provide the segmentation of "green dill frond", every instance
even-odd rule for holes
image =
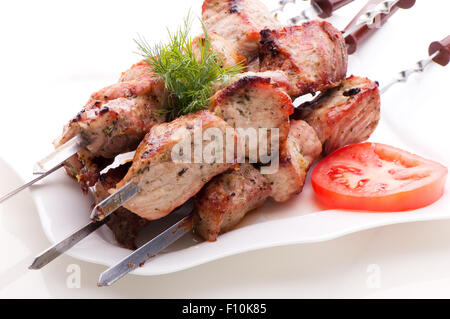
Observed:
[[[223,67],[223,61],[220,54],[211,51],[211,42],[206,29],[202,22],[202,27],[204,34],[204,40],[199,39],[200,59],[195,55],[192,40],[189,34],[191,29],[192,21],[190,13],[189,13],[183,24],[177,31],[172,33],[168,30],[169,41],[165,44],[150,45],[144,38],[140,37],[136,42],[139,54],[144,57],[149,64],[164,83],[166,89],[169,94],[169,102],[168,109],[160,112],[169,114],[170,119],[200,110],[208,108],[212,93],[212,85],[216,82],[220,82],[225,83],[232,77],[238,73],[243,71],[243,65],[239,64],[227,67]]]

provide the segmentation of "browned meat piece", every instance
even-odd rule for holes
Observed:
[[[136,246],[135,240],[139,232],[148,225],[149,221],[131,212],[123,207],[119,207],[114,213],[110,215],[106,223],[113,233],[116,240],[122,247],[135,250]],[[109,196],[108,190],[115,187],[118,182],[124,177],[128,170],[131,163],[128,163],[109,170],[106,173],[101,175],[95,186],[95,191],[94,195],[97,204],[107,197]]]
[[[212,179],[201,191],[195,198],[194,231],[205,239],[211,241],[215,241],[218,235],[229,230],[242,220],[246,213],[262,205],[270,194],[271,190],[269,183],[251,164],[242,164]]]
[[[202,7],[202,18],[208,31],[217,33],[229,41],[239,55],[245,56],[250,63],[257,55],[259,42],[261,38],[259,32],[264,29],[277,29],[282,27],[272,15],[264,4],[258,0],[205,0]]]
[[[306,122],[299,120],[293,120],[290,124],[290,131],[286,142],[282,148],[280,156],[280,167],[276,173],[263,175],[250,164],[241,164],[238,170],[230,170],[212,179],[200,192],[195,198],[194,228],[197,233],[207,240],[214,241],[220,233],[228,231],[243,219],[246,213],[262,205],[269,196],[280,202],[288,200],[294,195],[301,192],[305,181],[307,171],[312,163],[321,154],[321,144],[315,132]]]
[[[100,175],[100,171],[112,163],[115,159],[109,159],[101,157],[92,157],[91,153],[85,149],[79,152],[66,160],[64,166],[68,175],[73,178],[79,183],[82,190],[84,194],[87,194],[89,187],[94,186],[98,179]]]
[[[345,42],[340,32],[329,23],[324,21],[311,21],[298,26],[287,27],[282,29],[276,30],[267,29],[261,31],[260,66],[260,71],[275,70],[281,70],[285,72],[290,80],[291,84],[289,94],[294,97],[322,90],[339,85],[345,78],[347,69],[347,56]]]
[[[255,129],[256,134],[258,128],[278,128],[280,144],[286,140],[289,129],[289,115],[293,113],[293,107],[291,98],[285,92],[283,85],[284,74],[280,72],[272,72],[256,73],[250,72],[239,75],[236,79],[223,89],[216,93],[211,100],[210,110],[223,119],[230,125],[235,128],[244,130],[251,129]],[[266,142],[257,140],[257,143],[246,143],[246,154],[257,154],[258,149],[261,145],[270,147],[270,131]],[[284,84],[288,85],[285,79]]]
[[[165,121],[165,115],[155,112],[161,108],[148,96],[144,95],[142,96],[117,98],[103,103],[101,102],[85,107],[69,124],[66,128],[62,138],[54,144],[58,147],[79,133],[89,142],[86,148],[93,156],[98,157],[112,158],[118,154],[135,149],[144,136],[154,124]]]
[[[98,158],[111,159],[121,153],[134,150],[145,135],[154,124],[165,121],[166,115],[158,112],[163,106],[165,98],[164,87],[154,76],[146,62],[142,61],[123,73],[119,83],[107,87],[93,94],[84,108],[65,127],[62,136],[54,142],[55,147],[62,145],[76,135],[80,134],[88,143],[84,151],[68,160],[66,164],[66,169],[69,175],[77,178],[84,189],[94,184],[98,175],[98,169],[103,167],[85,167]]]
[[[338,87],[326,91],[321,94],[311,102],[304,103],[297,108],[293,117],[297,119],[302,119],[309,123],[314,129],[323,145],[323,151],[325,155],[330,153],[337,149],[346,145],[361,142],[368,139],[377,126],[380,115],[380,97],[377,83],[363,77],[350,76]]]
[[[171,122],[155,125],[146,136],[137,149],[130,169],[122,181],[117,184],[117,190],[131,180],[139,186],[139,193],[123,206],[144,218],[151,220],[163,217],[195,195],[210,179],[230,168],[234,163],[226,163],[230,158],[225,158],[227,153],[227,143],[234,143],[230,147],[234,147],[236,138],[234,129],[221,119],[206,110],[180,117]],[[194,144],[194,135],[202,136],[208,128],[213,128],[224,142],[222,146],[216,150],[211,158],[193,158],[195,153]],[[177,147],[181,145],[187,146],[182,151],[186,158],[175,159],[172,157],[181,153]],[[204,137],[202,144],[203,154],[209,146],[210,142]],[[226,138],[227,130],[231,140]],[[232,153],[231,162],[235,160]]]
[[[236,51],[229,41],[217,34],[213,32],[208,33],[211,45],[210,50],[219,54],[223,62],[222,67],[227,67],[240,64],[246,65],[246,58],[242,56],[237,55]],[[201,56],[200,48],[200,44],[204,45],[205,40],[204,35],[195,37],[192,42],[195,55],[200,58]]]
[[[302,190],[304,185],[307,172],[311,164],[320,154],[322,150],[322,146],[313,128],[303,121],[299,120],[291,120],[289,134],[285,145],[281,148],[279,168],[275,173],[264,175],[270,182],[272,189],[271,197],[276,201],[281,202],[286,201],[296,194],[299,194]]]
[[[137,80],[142,79],[146,79],[149,81],[153,81],[156,79],[152,71],[152,67],[146,62],[146,58],[133,65],[127,70],[123,72],[122,73],[120,77],[118,82],[128,82]],[[162,89],[163,85],[159,86],[152,86],[156,89]],[[155,95],[159,95],[161,94],[157,94]]]
[[[164,87],[164,83],[153,73],[149,64],[144,59],[122,73],[119,82],[106,87],[91,95],[91,96],[85,107],[91,107],[103,102],[110,101],[119,98],[132,98],[138,96],[146,96],[150,98],[156,106],[160,108],[164,106],[166,97],[166,93]]]
[[[100,156],[108,158],[129,150],[129,144],[136,146],[136,138],[140,141],[151,126],[165,120],[165,116],[157,112],[163,107],[165,96],[163,83],[158,80],[151,71],[150,67],[145,61],[141,61],[122,73],[120,82],[104,88],[93,94],[81,112],[76,115],[64,129],[62,137],[55,142],[55,146],[62,145],[74,136],[81,133],[89,142],[87,149],[95,156]]]

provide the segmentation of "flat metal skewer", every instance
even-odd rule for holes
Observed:
[[[116,264],[105,271],[100,275],[98,282],[98,286],[109,286],[130,272],[139,267],[143,266],[145,262],[156,256],[160,252],[167,247],[192,230],[193,226],[192,221],[192,217],[190,214],[193,208],[192,199],[176,210],[189,214],[165,230]],[[171,213],[176,213],[175,211]]]
[[[65,161],[74,154],[78,152],[85,147],[85,142],[80,136],[76,136],[70,140],[54,151],[43,159],[37,162],[34,169],[34,174],[40,174],[40,176],[13,190],[0,198],[0,203],[1,203],[47,176],[54,172],[63,167]]]
[[[0,198],[0,203],[4,202],[5,201],[16,194],[30,186],[49,175],[63,166],[63,163],[61,163],[34,179],[21,186],[6,194]]]
[[[397,4],[399,0],[386,0],[376,5],[374,8],[367,11],[361,15],[356,24],[344,32],[343,35],[344,38],[356,31],[362,27],[366,26],[370,27],[374,25],[376,21],[376,17],[382,14],[389,14],[392,8]]]
[[[33,169],[33,174],[43,174],[45,173],[57,165],[63,162],[76,153],[83,149],[87,144],[87,143],[80,135],[76,135],[68,141],[60,146],[54,151],[36,163]]]
[[[46,265],[53,260],[71,248],[76,244],[96,230],[105,223],[105,218],[107,217],[125,203],[135,196],[138,192],[138,187],[135,183],[129,182],[117,191],[95,206],[90,214],[98,216],[98,220],[90,222],[62,240],[50,247],[35,258],[29,269],[39,269]]]
[[[108,219],[104,219],[103,221],[97,222],[92,222],[82,227],[73,233],[68,237],[47,249],[34,259],[32,263],[28,268],[35,270],[40,269],[52,261],[86,237],[92,233],[104,224]]]

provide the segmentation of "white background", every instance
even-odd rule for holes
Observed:
[[[173,274],[153,277],[128,276],[110,288],[97,288],[95,282],[105,267],[79,261],[65,255],[41,271],[30,271],[26,269],[33,256],[50,245],[42,231],[33,200],[27,191],[0,205],[0,297],[78,297],[82,298],[105,297],[184,297],[188,298],[203,297],[450,297],[450,221],[438,221],[389,226],[350,235],[330,242],[266,249],[230,257]],[[0,195],[29,178],[33,163],[52,149],[51,142],[60,132],[62,125],[78,111],[93,91],[116,81],[120,73],[138,60],[132,39],[140,34],[152,41],[164,40],[166,27],[177,27],[190,7],[199,15],[201,1],[79,1],[70,3],[58,1],[24,1],[4,2],[0,3],[0,93]],[[408,84],[395,86],[382,99],[382,121],[399,128],[398,133],[409,141],[410,150],[422,149],[427,155],[449,166],[450,151],[448,147],[450,104],[448,96],[450,69],[432,64],[424,74],[413,76]],[[418,0],[416,6],[407,11],[400,11],[349,60],[349,72],[367,76],[383,83],[403,68],[411,66],[418,59],[426,57],[430,41],[444,38],[450,31],[448,16],[450,5],[446,0]],[[366,1],[358,0],[336,13],[331,21],[341,29]],[[66,286],[67,268],[71,263],[81,266],[81,289],[71,289]],[[371,288],[366,284],[371,275],[367,271],[374,263],[380,271],[380,288]],[[370,139],[377,141],[377,133]],[[64,201],[55,194],[55,200]]]

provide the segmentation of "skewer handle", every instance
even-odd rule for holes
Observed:
[[[322,12],[319,16],[319,17],[324,19],[330,17],[333,13],[336,10],[344,6],[353,1],[354,0],[311,0],[311,4],[314,5],[314,4],[321,8]]]
[[[450,35],[440,41],[436,41],[431,43],[428,50],[430,56],[434,54],[435,52],[439,51],[439,53],[435,58],[434,56],[433,61],[443,66],[445,66],[449,63],[450,59]]]
[[[392,8],[389,14],[385,14],[381,13],[377,15],[374,19],[378,24],[374,27],[370,27],[366,25],[363,26],[345,37],[345,41],[347,46],[347,50],[348,54],[353,54],[356,50],[359,44],[363,42],[379,28],[386,23],[386,22],[399,8],[404,9],[409,9],[415,4],[416,0],[399,0]],[[367,11],[371,6],[378,4],[383,1],[377,0],[370,0],[361,10],[349,24],[344,30],[344,33],[351,28],[357,23],[359,17]]]
[[[397,4],[398,7],[402,9],[408,9],[415,5],[415,0],[399,0]]]

